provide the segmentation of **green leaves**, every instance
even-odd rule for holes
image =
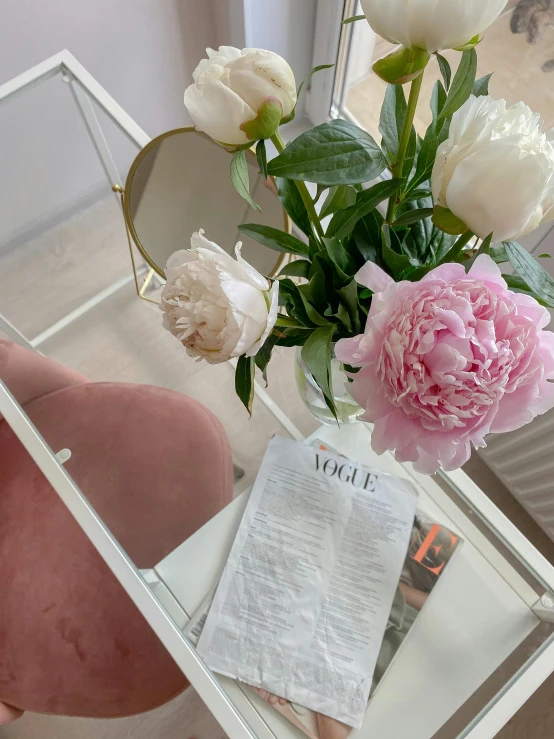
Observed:
[[[349,207],[336,213],[329,225],[327,235],[332,236],[339,239],[343,238],[351,233],[359,220],[363,218],[376,208],[380,203],[396,193],[401,188],[406,181],[402,179],[394,179],[381,182],[359,193],[355,205]]]
[[[290,179],[305,180],[326,186],[353,184],[373,180],[386,168],[386,161],[380,148],[370,135],[355,125],[343,120],[335,120],[316,127],[306,132],[290,143],[281,154],[269,162],[268,167],[269,174]]]
[[[234,154],[231,161],[230,170],[231,181],[238,194],[247,201],[252,208],[258,211],[262,210],[255,202],[250,195],[249,188],[249,177],[248,168],[245,151],[241,150]]]
[[[339,185],[329,189],[327,196],[322,206],[320,213],[320,218],[322,219],[334,213],[339,210],[349,207],[355,203],[357,194],[355,189],[351,186],[347,185]]]
[[[554,307],[554,281],[547,271],[517,242],[511,241],[509,242],[504,242],[505,249],[511,264],[516,272],[525,282],[531,290],[545,303],[550,307]]]
[[[301,256],[308,256],[308,246],[294,236],[275,228],[254,224],[243,224],[238,226],[239,231],[247,236],[249,236],[261,244],[276,251],[294,254]]]
[[[323,394],[327,405],[337,420],[337,413],[333,397],[331,366],[331,348],[335,326],[331,325],[317,329],[313,332],[304,345],[302,349],[301,354],[303,360]]]
[[[449,117],[454,113],[465,103],[472,93],[473,87],[475,82],[477,66],[477,54],[474,48],[463,52],[460,64],[452,82],[445,105],[439,115],[439,119]]]
[[[235,389],[238,396],[245,406],[251,417],[252,413],[252,406],[254,395],[255,363],[254,357],[247,357],[243,354],[238,360],[235,375]]]

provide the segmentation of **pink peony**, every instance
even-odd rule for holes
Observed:
[[[472,443],[475,448],[484,447],[486,434],[513,431],[554,406],[554,351],[554,334],[543,330],[550,322],[549,312],[529,296],[510,291],[497,266],[489,256],[480,255],[466,275],[463,265],[450,263],[435,268],[419,282],[395,282],[375,264],[367,262],[356,276],[356,280],[375,292],[364,335],[338,341],[336,355],[342,361],[360,369],[349,388],[352,396],[365,410],[359,419],[375,423],[371,446],[379,454],[393,449],[398,462],[412,461],[417,471],[432,475],[440,467],[446,470],[457,469],[470,458]]]

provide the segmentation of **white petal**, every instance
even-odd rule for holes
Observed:
[[[237,242],[235,249],[237,262],[245,269],[248,277],[252,283],[254,285],[260,289],[266,291],[269,289],[269,284],[268,280],[243,258],[241,254],[242,242]]]
[[[197,129],[206,133],[215,140],[224,144],[241,145],[248,142],[248,136],[239,128],[243,123],[255,118],[255,113],[242,99],[218,79],[208,78],[200,84],[194,84],[188,87],[185,92],[184,101],[190,115]],[[203,73],[202,80],[207,76]]]
[[[432,52],[442,49],[454,48],[465,44],[475,36],[484,32],[498,17],[507,4],[507,0],[439,0],[437,7],[430,20],[426,40],[426,48]]]
[[[513,146],[500,139],[489,143],[487,147],[465,159],[458,164],[447,187],[446,194],[447,205],[456,216],[466,223],[470,230],[484,240],[492,231],[496,242],[520,237],[541,199],[546,184],[543,170],[534,155],[522,156],[519,146]]]
[[[374,31],[388,41],[410,47],[410,39],[407,18],[407,4],[406,0],[361,0],[361,5],[367,20]]]
[[[274,327],[277,320],[279,309],[278,301],[279,293],[279,281],[275,279],[269,293],[270,305],[266,328],[262,336],[251,348],[246,354],[246,356],[254,356],[263,345],[273,330]]]
[[[268,97],[276,98],[281,104],[283,112],[283,118],[291,113],[296,103],[297,95],[294,75],[288,63],[279,55],[269,51],[258,49],[244,49],[241,57],[229,64],[229,86],[240,97],[256,112]]]

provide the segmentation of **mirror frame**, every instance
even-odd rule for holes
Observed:
[[[190,126],[167,131],[154,138],[138,153],[129,170],[122,195],[122,201],[123,213],[126,227],[141,255],[150,267],[165,280],[166,276],[162,268],[155,264],[138,237],[131,214],[130,198],[129,196],[135,175],[144,157],[163,140],[172,136],[183,133],[193,133],[204,138],[209,141],[215,146],[220,146],[204,133],[199,131],[194,126]],[[275,265],[268,277],[274,278],[287,261],[289,255],[283,253],[277,257]],[[292,221],[282,206],[279,202],[283,215],[284,229],[289,235],[292,231]],[[254,148],[246,149],[247,156],[251,156],[256,163],[257,161]],[[230,180],[229,187],[233,188]],[[276,178],[270,177],[274,182]]]

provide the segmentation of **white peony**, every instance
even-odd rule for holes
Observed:
[[[360,0],[363,10],[370,25],[376,33],[392,43],[400,44],[408,48],[420,48],[432,53],[439,50],[461,47],[488,28],[500,14],[506,5],[508,0]]]
[[[541,224],[554,219],[554,129],[547,135],[542,130],[540,116],[534,113],[522,102],[508,108],[504,100],[473,96],[454,114],[450,128],[449,137],[438,149],[432,176],[433,197],[438,204],[449,209],[480,238],[486,238],[491,232],[495,242],[517,239],[527,235]]]
[[[220,143],[232,145],[242,145],[252,139],[243,131],[243,125],[257,119],[259,108],[267,101],[277,101],[282,111],[281,118],[287,117],[295,108],[297,97],[295,79],[289,64],[280,56],[272,52],[260,49],[239,49],[223,45],[218,51],[207,48],[208,59],[202,59],[193,74],[194,83],[185,90],[184,102],[198,130],[203,131]]]
[[[255,355],[270,334],[276,322],[278,310],[278,280],[273,281],[273,285],[242,258],[240,253],[241,243],[236,244],[236,260],[217,245],[204,237],[204,231],[200,230],[191,236],[191,249],[178,251],[169,258],[166,268],[167,282],[162,293],[161,308],[164,312],[163,324],[185,347],[190,356],[204,359],[213,364],[224,362],[234,357]]]

